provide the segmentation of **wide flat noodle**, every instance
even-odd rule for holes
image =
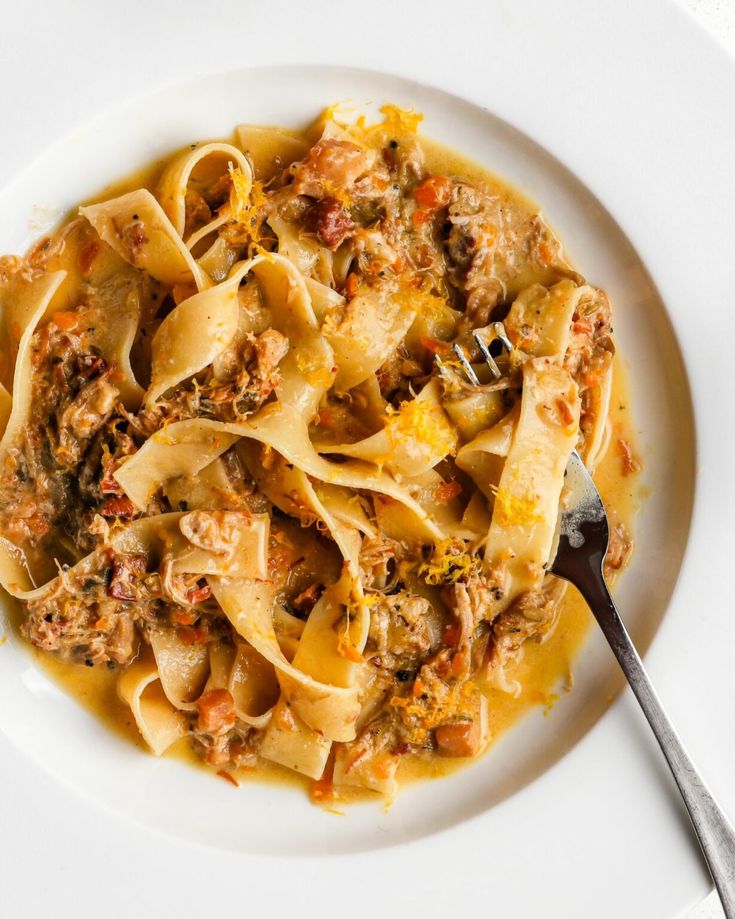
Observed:
[[[240,281],[238,277],[206,290],[202,291],[183,301],[166,317],[153,338],[152,349],[151,383],[145,397],[146,404],[151,405],[168,390],[211,364],[229,345],[238,328],[239,306],[237,291]]]
[[[54,308],[54,297],[66,276],[66,272],[60,271],[47,274],[23,286],[4,308],[4,318],[11,341],[11,355],[14,359],[12,404],[0,445],[0,457],[9,445],[21,431],[28,420],[32,399],[32,372],[31,342],[36,328],[48,319]]]
[[[228,163],[240,170],[243,184],[243,193],[247,194],[252,184],[252,175],[249,162],[242,152],[230,144],[222,142],[215,142],[202,144],[186,150],[174,159],[163,172],[159,183],[157,196],[162,208],[179,236],[184,237],[186,218],[186,194],[193,170],[208,158],[220,158],[224,160],[224,167],[220,171],[222,176],[228,173]],[[227,219],[229,214],[225,213],[202,229],[210,233]],[[229,208],[226,204],[222,210],[226,212]],[[202,230],[196,235],[201,238]],[[190,248],[193,243],[188,240]]]
[[[310,442],[305,420],[293,407],[279,403],[268,404],[246,423],[229,424],[203,419],[195,419],[175,423],[154,435],[116,471],[115,477],[126,493],[138,507],[145,507],[151,495],[170,479],[182,473],[192,475],[230,447],[237,437],[247,437],[268,445],[310,476],[330,484],[382,493],[401,503],[412,515],[416,526],[429,540],[443,538],[443,533],[410,494],[389,475],[358,461],[331,463],[319,456]]]
[[[222,459],[218,458],[194,475],[181,475],[167,482],[164,490],[171,507],[180,511],[186,511],[192,509],[205,509],[214,510],[237,505],[240,499],[233,487]]]
[[[214,362],[230,343],[238,330],[240,312],[238,288],[252,271],[262,288],[273,326],[288,338],[289,350],[279,366],[280,378],[275,390],[278,399],[293,406],[309,418],[314,413],[321,397],[332,383],[333,353],[320,331],[303,278],[288,260],[278,255],[263,255],[234,266],[227,280],[184,301],[165,318],[153,341],[152,382],[145,399],[151,404],[166,391]]]
[[[323,395],[333,382],[334,359],[332,350],[321,332],[304,279],[288,260],[278,255],[271,254],[254,261],[253,268],[263,291],[266,303],[270,310],[272,325],[289,339],[289,351],[279,365],[280,381],[276,387],[276,395],[280,403],[290,405],[308,420],[313,416]]]
[[[458,467],[469,474],[478,488],[488,499],[493,500],[505,459],[508,455],[520,413],[520,405],[515,405],[509,413],[491,428],[477,435],[474,439],[459,450],[455,460]]]
[[[154,754],[160,756],[177,741],[187,734],[187,724],[183,715],[166,697],[160,683],[158,669],[154,661],[143,660],[134,662],[123,671],[118,682],[118,692],[122,700],[129,705],[141,735]]]
[[[236,139],[240,147],[251,159],[256,177],[260,180],[266,182],[282,171],[293,162],[302,159],[309,149],[308,143],[302,138],[281,128],[268,126],[243,124],[236,127]]]
[[[530,359],[523,366],[523,390],[520,415],[497,488],[492,520],[486,543],[484,561],[485,568],[501,573],[503,594],[498,607],[505,608],[522,593],[539,589],[543,581],[554,538],[560,496],[567,462],[575,445],[579,428],[580,403],[576,384],[567,371],[548,358]]]
[[[195,421],[178,423],[161,429],[151,436],[135,454],[115,471],[114,477],[127,495],[139,510],[144,510],[157,488],[168,483],[173,479],[195,475],[223,453],[238,439],[238,435],[221,430],[219,426]]]
[[[108,365],[114,367],[114,374],[111,380],[119,391],[120,399],[127,410],[137,410],[143,399],[144,391],[137,381],[131,365],[130,354],[140,324],[141,314],[140,291],[129,283],[115,284],[113,280],[109,281],[96,290],[101,302],[99,309],[104,311],[102,318],[88,334],[91,350],[98,349],[105,359]]]
[[[434,379],[427,383],[415,399],[402,403],[398,410],[386,415],[384,429],[354,444],[316,445],[318,451],[344,455],[370,462],[387,469],[396,476],[418,476],[431,469],[456,448],[457,438],[453,427],[443,409],[438,380]]]
[[[196,701],[201,694],[210,672],[209,652],[205,643],[183,643],[176,629],[166,628],[151,629],[150,636],[151,646],[163,691],[166,697],[178,710],[196,711]]]
[[[243,642],[237,642],[232,665],[228,677],[226,687],[232,695],[237,719],[255,728],[262,729],[270,723],[275,705],[280,695],[280,687],[275,670],[271,664],[251,646]]]
[[[272,717],[261,742],[259,749],[260,756],[314,779],[318,779],[323,775],[332,746],[332,741],[324,737],[322,733],[311,728],[292,712],[288,702],[282,698],[274,708]]]
[[[391,288],[380,288],[358,293],[346,306],[340,322],[332,329],[324,332],[333,349],[338,370],[334,385],[337,390],[346,391],[363,382],[383,365],[403,339],[414,321],[416,315],[403,297],[397,297]]]
[[[114,199],[80,208],[80,214],[88,220],[104,242],[109,245],[126,261],[160,281],[171,286],[194,282],[199,290],[209,287],[212,282],[193,257],[155,197],[147,189],[138,189]]]
[[[548,289],[539,284],[532,285],[522,291],[514,301],[504,322],[505,330],[516,350],[523,353],[514,355],[519,361],[525,355],[551,358],[562,361],[570,340],[572,318],[581,298],[592,293],[592,287],[578,286],[571,280],[563,280]]]
[[[288,661],[281,651],[273,625],[274,590],[270,583],[261,581],[208,577],[215,598],[237,632],[274,666],[286,695],[293,699],[294,708],[302,719],[320,730],[325,738],[333,740],[352,739],[355,735],[355,725],[360,709],[357,688],[331,686],[313,679]]]
[[[172,568],[173,572],[205,575],[216,574],[232,577],[268,578],[268,542],[270,527],[270,516],[266,514],[252,514],[240,511],[223,511],[211,513],[204,510],[204,516],[215,518],[221,533],[220,537],[224,550],[210,550],[187,542],[184,536],[176,534],[175,542],[168,545],[174,556]],[[184,514],[178,523],[184,533],[187,521],[193,515]]]
[[[598,462],[605,454],[610,434],[609,408],[612,391],[613,374],[612,369],[603,376],[601,380],[590,388],[591,394],[589,409],[594,421],[592,432],[587,436],[582,458],[588,470],[593,472]]]

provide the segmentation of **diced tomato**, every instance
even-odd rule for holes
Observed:
[[[107,591],[108,595],[121,600],[131,601],[136,600],[135,579],[141,577],[145,574],[147,566],[147,560],[145,556],[140,554],[120,554],[112,557],[112,576]]]
[[[203,602],[211,596],[211,588],[208,583],[203,585],[195,587],[188,591],[187,595],[187,599],[190,603],[195,604]]]
[[[455,647],[459,642],[461,631],[459,624],[452,624],[446,627],[443,638],[444,644],[450,647]]]
[[[175,624],[183,626],[191,626],[197,619],[199,614],[193,610],[189,610],[171,609],[169,614],[171,619]]]
[[[234,706],[234,700],[230,692],[224,689],[215,689],[203,694],[197,702],[198,712],[197,728],[207,733],[214,733],[230,727],[235,723],[236,716]]]
[[[100,508],[100,515],[107,517],[118,517],[129,518],[135,515],[136,509],[131,500],[125,495],[109,497]]]
[[[583,334],[588,335],[592,333],[594,329],[593,323],[588,319],[577,319],[572,324],[572,330],[577,334]]]
[[[420,208],[425,211],[435,211],[448,205],[451,198],[452,182],[447,176],[435,175],[429,177],[419,184],[414,191],[414,196]]]
[[[179,629],[179,636],[184,644],[192,645],[207,642],[208,634],[206,630],[200,627],[185,626]]]
[[[425,337],[420,339],[420,344],[430,352],[442,356],[448,354],[450,347],[446,342],[433,338]]]

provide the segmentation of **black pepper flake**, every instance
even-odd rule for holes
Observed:
[[[394,139],[390,140],[389,145],[391,149],[397,149],[399,145],[397,140]]]
[[[94,665],[94,661],[88,658],[84,661],[85,666],[89,667],[93,667]]]
[[[135,212],[132,216],[132,219],[137,220],[139,219],[139,215],[136,213]]]
[[[413,675],[410,671],[403,669],[396,671],[396,679],[400,682],[407,682],[413,679]]]
[[[47,613],[43,618],[45,622],[49,623],[53,621],[53,616],[51,613]]]
[[[187,511],[188,509],[188,502],[184,500],[182,500],[178,502],[178,507],[179,511]]]

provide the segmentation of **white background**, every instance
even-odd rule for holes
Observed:
[[[381,56],[370,48],[370,38],[376,41],[376,21],[385,16],[385,27],[411,41],[414,31],[399,2],[363,4],[300,1],[296,3],[231,0],[203,3],[183,0],[129,0],[117,3],[60,1],[53,4],[4,1],[0,41],[0,75],[2,79],[2,167],[8,177],[69,128],[123,98],[208,70],[283,60],[350,60],[350,48],[319,48],[319,16],[351,17],[355,22],[354,47],[361,66],[382,66]],[[19,756],[0,734],[0,761],[4,768],[0,831],[0,911],[9,917],[42,915],[52,912],[57,886],[66,892],[57,915],[147,916],[148,891],[135,883],[142,873],[155,885],[155,875],[135,855],[135,832],[129,827],[114,826],[114,838],[100,836],[98,811],[73,797],[60,795],[52,779]],[[699,19],[735,52],[735,4],[730,0],[687,0]],[[209,881],[197,873],[197,853],[181,846],[181,876],[161,875],[157,896],[165,903],[166,886],[177,883],[198,890],[196,901],[202,904],[201,885]],[[470,31],[481,26],[480,3],[424,1],[426,17],[463,16]],[[13,866],[33,864],[33,887],[20,892],[12,882]],[[86,879],[86,871],[104,871],[111,881],[104,902]],[[442,61],[442,29],[438,27],[423,48],[427,61]],[[60,852],[57,833],[46,835],[39,830],[48,818],[68,829],[69,847]],[[515,18],[514,0],[498,0],[510,22]],[[232,911],[246,914],[248,881],[244,881],[242,903]],[[276,900],[284,905],[298,893],[283,888]],[[621,2],[629,8],[633,33],[638,4]],[[456,58],[454,80],[461,82],[462,58]],[[296,21],[286,37],[283,23],[290,17]],[[590,1],[603,17],[606,4]],[[376,894],[379,884],[366,879],[366,885]]]

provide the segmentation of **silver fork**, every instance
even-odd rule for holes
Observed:
[[[603,565],[609,542],[609,526],[603,502],[590,474],[575,449],[565,470],[567,491],[565,506],[560,508],[558,548],[550,572],[575,585],[589,606],[612,649],[652,729],[682,796],[727,917],[735,919],[735,831],[696,769],[663,707],[612,599],[603,574]],[[476,331],[474,338],[495,379],[501,376],[497,363],[490,353],[488,340]],[[479,385],[479,380],[462,346],[455,344],[453,349],[471,384]],[[493,335],[508,352],[512,348],[501,322],[492,325]]]

